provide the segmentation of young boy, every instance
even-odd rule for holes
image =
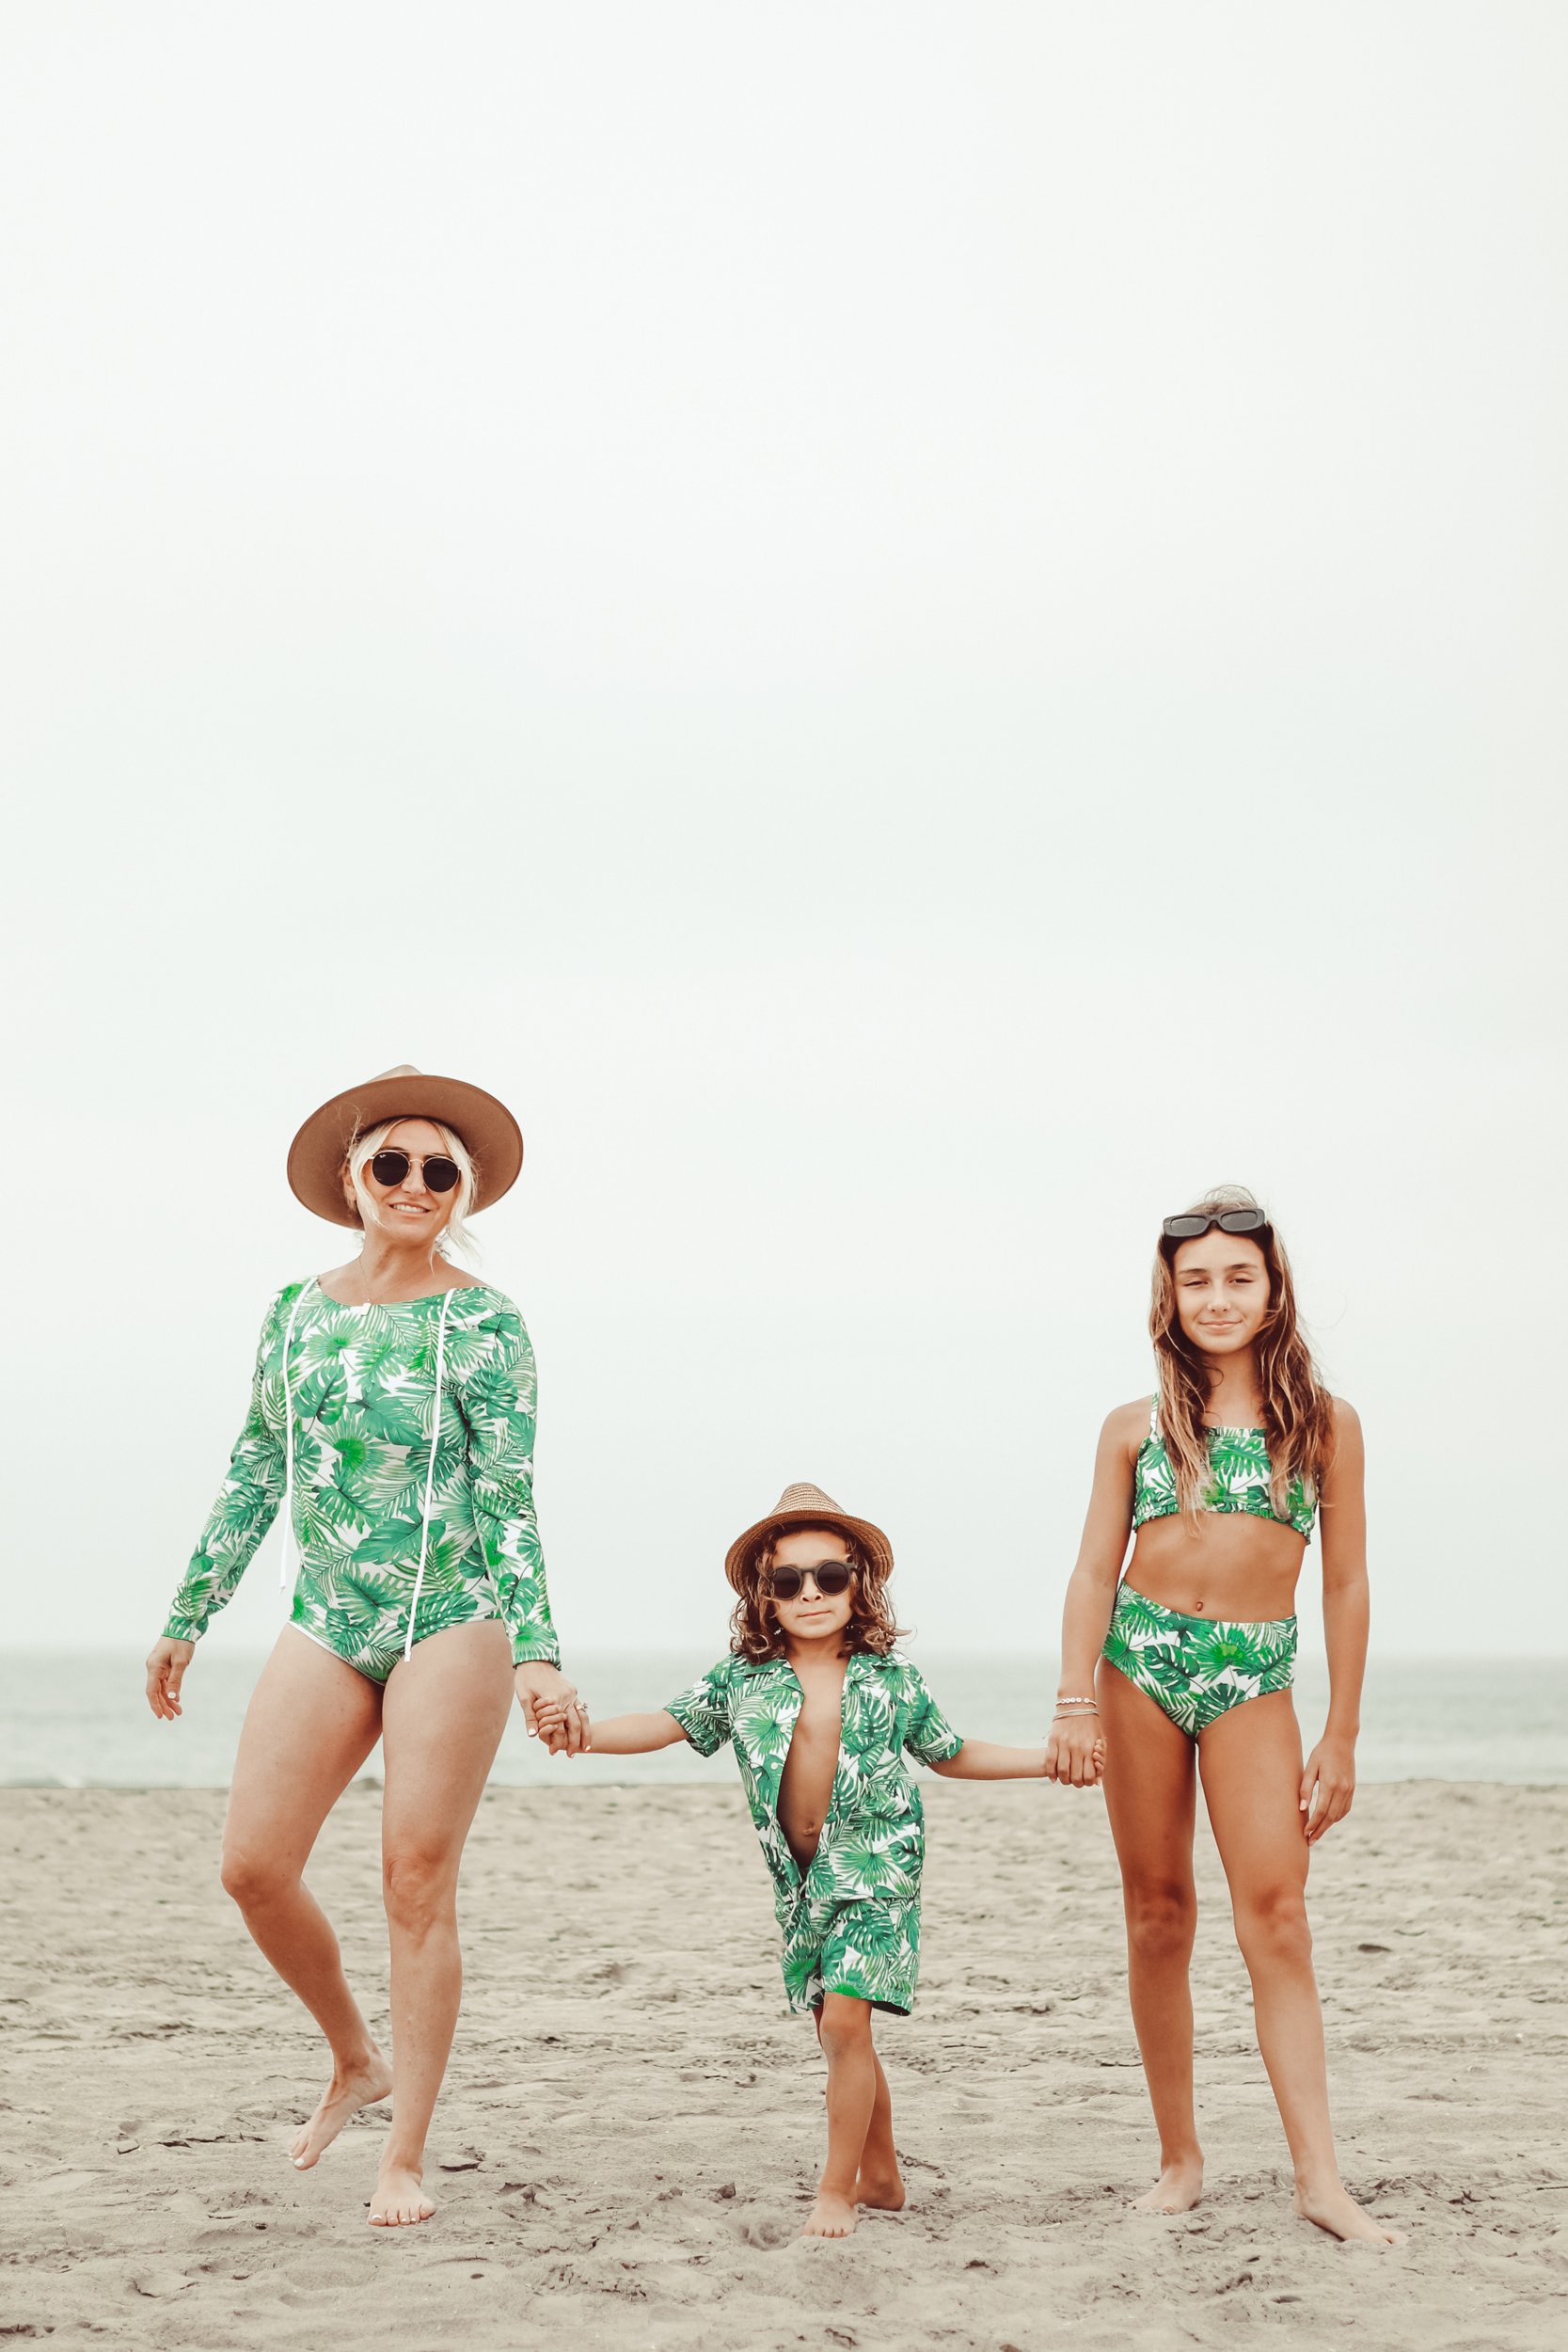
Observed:
[[[963,1740],[945,1720],[914,1667],[893,1654],[897,1632],[887,1594],[893,1550],[879,1527],[845,1513],[816,1486],[796,1485],[730,1548],[725,1571],[736,1594],[730,1655],[659,1713],[624,1716],[593,1725],[590,1746],[601,1756],[646,1753],[685,1739],[704,1756],[733,1740],[754,1827],[773,1880],[790,2009],[814,2015],[828,2066],[828,2156],[803,2236],[845,2237],[856,2229],[860,2204],[897,2210],[906,2202],[893,2136],[889,2086],[871,2041],[872,2010],[909,2013],[917,1978],[924,1829],[921,1801],[903,1759],[906,1749],[948,1778],[1044,1777],[1045,1751]]]

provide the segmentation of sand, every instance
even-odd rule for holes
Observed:
[[[468,1990],[428,2174],[443,2209],[424,2229],[384,2234],[364,2222],[381,2127],[361,2119],[311,2176],[291,2171],[284,2143],[318,2091],[322,2062],[307,2022],[251,1947],[214,1877],[223,1797],[217,1792],[5,1791],[0,2341],[168,2347],[594,2346],[745,2352],[800,2346],[944,2346],[945,2352],[1233,2345],[1263,2328],[1274,2341],[1456,2352],[1568,2342],[1568,2076],[1563,1994],[1568,1791],[1410,1784],[1368,1788],[1313,1866],[1312,1903],[1346,2175],[1356,2196],[1410,2234],[1390,2255],[1341,2248],[1291,2216],[1279,2126],[1259,2060],[1212,1849],[1201,1841],[1204,1913],[1195,1970],[1209,2197],[1193,2216],[1161,2220],[1127,2210],[1151,2171],[1152,2141],[1125,2004],[1115,1870],[1100,1801],[1031,1788],[930,1786],[924,1979],[915,2016],[880,2026],[912,2201],[903,2217],[872,2216],[847,2245],[795,2239],[821,2143],[820,2069],[809,2026],[783,2012],[768,1889],[736,1792],[726,1788],[491,1790],[475,1825],[463,1884]],[[312,1870],[375,2020],[386,2013],[373,1788],[355,1788],[326,1828]]]

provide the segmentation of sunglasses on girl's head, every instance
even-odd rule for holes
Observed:
[[[1215,1227],[1227,1233],[1236,1234],[1254,1232],[1268,1228],[1269,1219],[1258,1209],[1235,1209],[1206,1216],[1199,1214],[1186,1214],[1164,1217],[1162,1231],[1166,1237],[1183,1239],[1199,1237]]]
[[[402,1150],[389,1148],[377,1152],[369,1164],[377,1183],[389,1189],[402,1184],[414,1162],[411,1154]],[[440,1154],[423,1158],[421,1165],[423,1182],[428,1188],[437,1193],[447,1193],[459,1184],[461,1173],[459,1167],[450,1158]]]
[[[766,1582],[768,1597],[786,1601],[796,1599],[802,1592],[804,1577],[810,1574],[823,1597],[836,1597],[848,1590],[853,1575],[852,1565],[842,1562],[826,1562],[804,1570],[792,1566],[775,1566],[768,1572]]]

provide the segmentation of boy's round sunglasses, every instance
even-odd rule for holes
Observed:
[[[1184,1214],[1165,1217],[1163,1221],[1163,1232],[1168,1238],[1186,1239],[1199,1237],[1215,1227],[1227,1233],[1238,1234],[1255,1232],[1268,1228],[1269,1220],[1261,1211],[1255,1209],[1235,1209],[1206,1216],[1199,1214]]]
[[[400,1149],[388,1148],[376,1152],[370,1161],[370,1168],[377,1183],[388,1188],[395,1187],[404,1181],[413,1163],[413,1156]],[[445,1194],[458,1184],[462,1173],[455,1162],[442,1154],[424,1157],[421,1166],[423,1183],[431,1191]]]
[[[781,1600],[793,1600],[801,1594],[805,1575],[811,1575],[823,1597],[836,1597],[847,1590],[853,1576],[852,1566],[846,1563],[826,1562],[805,1570],[792,1566],[776,1566],[768,1571],[766,1581],[768,1597]]]

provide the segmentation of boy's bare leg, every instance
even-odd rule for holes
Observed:
[[[828,2153],[814,2207],[800,2233],[804,2236],[842,2237],[853,2233],[858,2224],[856,2185],[876,2103],[879,2069],[871,2036],[871,2003],[852,1996],[828,1991],[816,2018],[818,2038],[828,2060]]]
[[[893,2133],[890,2088],[880,2061],[873,2050],[876,2083],[876,2094],[854,2191],[857,2204],[893,2211],[901,2210],[906,2202],[906,2188],[898,2166]]]

